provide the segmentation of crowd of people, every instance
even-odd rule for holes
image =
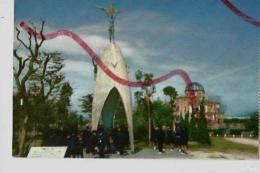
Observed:
[[[110,131],[104,130],[103,126],[99,126],[97,130],[92,131],[88,125],[84,131],[78,131],[68,132],[65,134],[58,132],[52,137],[52,145],[59,146],[67,146],[67,150],[65,156],[71,158],[82,158],[87,155],[89,157],[93,157],[106,158],[109,154],[113,154],[124,155],[126,150],[129,146],[129,139],[127,129],[123,127],[118,126],[114,128]]]
[[[54,135],[49,137],[49,144],[53,146],[67,146],[67,150],[65,156],[71,158],[77,158],[90,157],[97,158],[95,157],[104,158],[109,157],[110,154],[115,154],[122,155],[126,154],[126,151],[129,147],[129,138],[127,129],[124,127],[117,126],[111,130],[106,130],[100,125],[97,130],[91,131],[91,127],[86,126],[85,130],[81,131],[76,131],[66,132],[57,131]],[[164,126],[155,126],[152,130],[151,141],[153,145],[153,149],[158,151],[159,155],[160,154],[164,153],[166,149],[172,150],[178,147],[178,151],[183,154],[187,154],[188,133],[186,125],[179,124],[174,131],[171,129]]]
[[[153,144],[154,150],[158,149],[158,153],[161,154],[164,152],[165,152],[166,146],[171,150],[175,149],[173,148],[178,148],[178,151],[183,154],[187,154],[188,135],[188,131],[186,126],[182,124],[179,125],[175,127],[177,128],[174,130],[171,129],[164,126],[156,126],[152,129],[152,133],[151,140]]]

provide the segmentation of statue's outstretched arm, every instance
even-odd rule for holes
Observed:
[[[97,9],[99,9],[101,11],[105,12],[108,17],[109,17],[109,14],[107,9],[103,7],[97,7]]]

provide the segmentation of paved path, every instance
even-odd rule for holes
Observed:
[[[243,152],[232,153],[214,152],[195,151],[194,151],[190,151],[189,153],[192,157],[192,159],[198,159],[207,160],[216,159],[233,160],[254,160],[259,159],[258,154],[256,153],[241,153]]]
[[[199,151],[189,151],[188,149],[188,154],[184,154],[180,153],[177,149],[172,150],[174,151],[166,150],[164,153],[160,154],[156,151],[150,148],[144,148],[139,151],[135,153],[131,154],[121,155],[113,154],[107,155],[107,158],[114,159],[201,159],[205,160],[212,159],[224,159],[239,160],[258,159],[258,154],[250,153],[240,153],[242,152],[232,153],[213,152]],[[87,158],[91,157],[88,153],[83,155]],[[97,154],[96,157],[98,157]]]
[[[142,148],[144,149],[139,149],[141,150],[136,152],[132,154],[131,155],[129,150],[128,154],[124,155],[120,155],[114,154],[107,155],[107,158],[118,159],[116,158],[125,159],[123,158],[132,159],[130,158],[137,159],[188,159],[192,158],[191,155],[187,154],[180,153],[177,149],[172,150],[174,151],[167,150],[163,153],[159,154],[158,151],[156,151],[150,148]],[[85,154],[84,152],[84,156],[85,158],[89,158],[93,157],[89,154]]]
[[[153,149],[149,148],[144,148],[137,152],[136,153],[123,156],[117,155],[116,154],[109,156],[112,158],[130,158],[151,159],[188,159],[192,157],[189,155],[178,152],[178,150],[176,149],[172,150],[174,151],[166,150],[164,153],[160,154],[159,155],[158,151],[154,151]]]
[[[256,139],[241,138],[224,138],[227,140],[238,143],[252,145],[258,147],[259,145],[259,141]]]

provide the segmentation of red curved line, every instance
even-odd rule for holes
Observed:
[[[253,18],[249,16],[238,8],[233,4],[229,1],[231,0],[222,0],[223,3],[234,13],[239,16],[247,22],[252,24],[258,27],[260,27],[260,21]]]
[[[33,29],[25,22],[20,22],[20,26],[29,33],[34,35],[39,39],[50,40],[62,35],[70,37],[72,39],[80,45],[89,55],[104,72],[112,79],[123,85],[129,86],[132,87],[138,87],[149,86],[153,84],[157,84],[166,80],[176,75],[177,75],[181,76],[184,81],[185,81],[186,85],[192,82],[189,76],[185,71],[181,69],[177,69],[173,70],[166,74],[160,77],[154,79],[150,81],[141,82],[135,81],[130,81],[122,78],[118,76],[109,69],[102,61],[99,57],[89,46],[85,41],[76,34],[71,31],[67,30],[61,30],[48,34],[44,34],[38,33]]]

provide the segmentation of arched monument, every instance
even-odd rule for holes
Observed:
[[[109,77],[97,66],[97,71],[95,84],[94,88],[92,110],[92,130],[96,130],[100,121],[104,121],[103,122],[104,129],[108,130],[112,130],[113,120],[114,114],[117,107],[118,99],[121,99],[125,112],[127,122],[130,145],[132,152],[134,149],[134,137],[133,133],[132,110],[132,104],[130,87],[121,84],[113,80]],[[121,10],[116,9],[111,2],[109,8],[98,8],[105,12],[109,19],[109,42],[101,56],[103,63],[113,72],[117,75],[125,79],[128,79],[128,75],[127,68],[123,55],[119,47],[114,40],[114,21],[117,14],[121,12]]]

